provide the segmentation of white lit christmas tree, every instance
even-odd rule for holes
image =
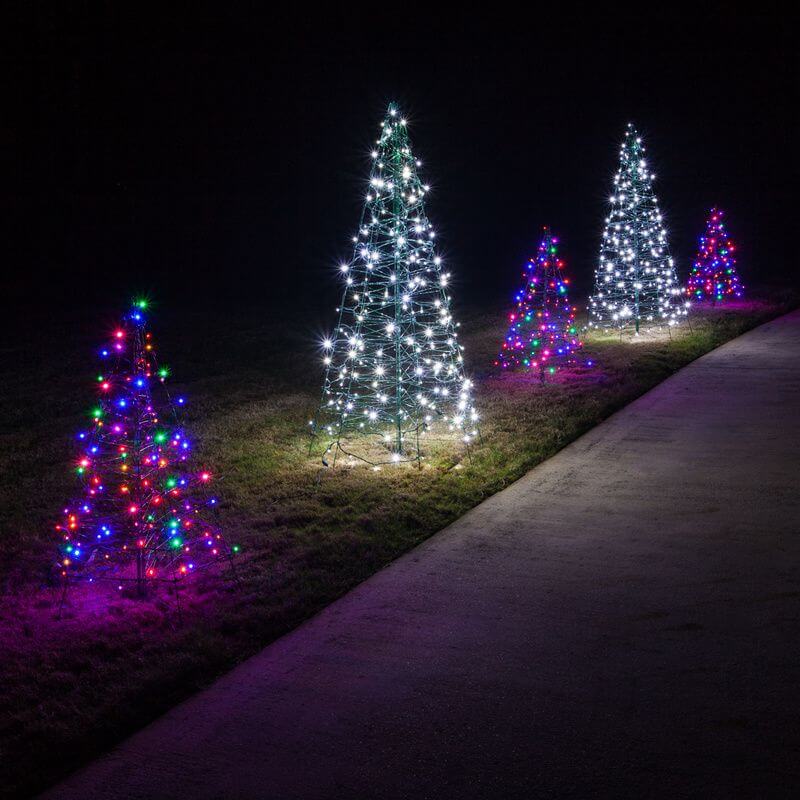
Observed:
[[[325,444],[325,454],[333,452],[333,464],[340,451],[376,465],[385,462],[420,461],[422,441],[439,430],[469,443],[476,434],[477,417],[471,397],[471,382],[464,375],[463,349],[450,308],[449,276],[435,247],[436,235],[425,211],[425,199],[430,187],[422,183],[418,174],[420,163],[411,152],[406,122],[394,105],[390,105],[372,154],[372,166],[361,223],[354,241],[353,259],[339,267],[345,284],[336,329],[324,343],[325,376],[321,406],[311,429]]]
[[[673,260],[670,255],[664,223],[652,185],[654,177],[647,164],[644,145],[634,126],[629,122],[620,151],[620,165],[615,177],[601,245],[599,262],[595,275],[595,293],[590,299],[590,327],[620,328],[632,325],[638,334],[641,326],[676,325],[686,316],[689,305],[678,282]]]

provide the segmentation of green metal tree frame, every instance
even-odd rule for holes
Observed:
[[[390,105],[372,155],[370,180],[352,259],[340,267],[345,284],[335,332],[324,344],[326,370],[320,407],[312,426],[313,433],[326,441],[324,460],[333,450],[333,465],[340,451],[374,464],[422,459],[421,440],[438,430],[459,436],[468,444],[476,434],[477,415],[471,399],[471,383],[464,373],[463,349],[450,309],[449,278],[435,247],[436,234],[426,214],[424,200],[430,188],[418,178],[419,161],[412,155],[406,123],[394,105]],[[370,455],[358,455],[352,446],[363,434],[376,437],[382,445]]]
[[[629,122],[620,151],[620,164],[614,179],[610,213],[606,218],[598,265],[595,274],[595,291],[590,300],[590,328],[620,328],[632,326],[638,334],[641,326],[676,325],[687,315],[689,304],[678,281],[673,260],[670,255],[666,231],[652,185],[653,178],[644,156],[645,148],[634,126]]]

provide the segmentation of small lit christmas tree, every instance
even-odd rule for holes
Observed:
[[[511,324],[502,345],[501,351],[494,365],[506,370],[520,369],[538,371],[543,380],[546,373],[553,373],[562,365],[574,363],[574,352],[582,346],[575,323],[576,308],[570,305],[568,294],[569,278],[564,275],[564,262],[558,254],[558,240],[546,226],[536,257],[527,262],[523,275],[524,283],[515,298],[516,306],[509,316]]]
[[[354,257],[340,268],[345,284],[335,333],[323,343],[326,369],[320,410],[311,425],[313,433],[323,438],[327,452],[334,450],[333,464],[340,450],[369,463],[420,461],[420,440],[439,429],[448,435],[456,434],[468,444],[476,434],[477,417],[471,397],[471,383],[464,375],[463,349],[450,308],[449,277],[435,247],[435,231],[425,212],[425,200],[429,189],[418,176],[420,164],[411,151],[406,122],[394,105],[390,105],[372,155],[372,166],[361,223],[354,241]],[[375,445],[364,449],[365,439],[358,434],[374,434]]]
[[[216,499],[206,494],[211,472],[193,464],[191,442],[177,419],[177,408],[186,402],[179,396],[173,404],[165,385],[170,369],[157,365],[153,339],[146,325],[147,301],[138,299],[111,336],[108,344],[100,349],[101,370],[96,379],[97,400],[89,413],[89,428],[78,433],[79,449],[75,467],[82,485],[82,496],[64,509],[63,521],[55,527],[60,536],[59,567],[64,579],[113,580],[118,587],[134,586],[141,595],[149,582],[180,580],[230,556],[238,547],[229,548],[213,520]]]
[[[736,270],[735,245],[725,229],[724,213],[721,209],[713,208],[708,219],[704,235],[700,237],[698,251],[688,281],[688,293],[695,301],[710,301],[714,304],[735,298],[740,299],[743,295],[743,289]]]
[[[598,265],[595,275],[595,291],[590,300],[590,327],[617,328],[633,325],[638,334],[641,325],[659,324],[676,325],[687,315],[688,306],[677,278],[674,263],[669,252],[666,232],[652,185],[654,177],[644,157],[645,149],[635,127],[629,123],[620,151],[620,164],[614,179],[609,214],[606,218]]]

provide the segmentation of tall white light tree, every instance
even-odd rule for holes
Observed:
[[[595,291],[590,300],[590,327],[619,328],[633,325],[638,333],[642,325],[676,325],[687,315],[689,305],[679,284],[667,240],[667,235],[652,185],[654,177],[646,162],[644,145],[633,124],[629,122],[621,148],[619,168],[614,178],[609,214],[606,218],[598,264],[595,274]]]
[[[361,221],[354,243],[353,258],[340,267],[345,284],[335,333],[324,343],[326,371],[320,408],[311,430],[325,441],[326,453],[333,451],[333,464],[340,450],[374,464],[383,462],[420,461],[422,439],[438,429],[460,436],[468,444],[476,434],[477,415],[471,396],[471,382],[464,375],[463,346],[458,342],[458,326],[450,312],[449,277],[435,246],[436,235],[424,208],[429,187],[421,182],[418,172],[420,165],[411,152],[406,122],[395,106],[390,104],[372,155],[372,167]],[[380,446],[364,454],[362,434],[374,435]]]

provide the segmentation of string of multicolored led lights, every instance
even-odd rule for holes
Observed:
[[[58,566],[63,577],[89,580],[112,579],[120,589],[133,583],[141,593],[149,581],[180,580],[230,556],[240,548],[228,546],[213,519],[217,499],[206,492],[212,477],[210,471],[193,466],[190,441],[177,419],[176,408],[185,404],[183,396],[172,402],[164,386],[170,369],[157,365],[153,337],[147,329],[147,301],[138,299],[99,353],[102,367],[96,378],[97,401],[89,413],[89,427],[78,434],[80,449],[75,468],[83,487],[82,497],[65,508],[62,522],[55,526],[61,539]]]
[[[724,212],[716,207],[711,209],[710,215],[707,221],[705,233],[700,237],[699,246],[688,281],[687,291],[695,301],[710,301],[715,304],[727,300],[743,298],[743,288],[736,269],[735,245],[725,229]]]
[[[652,185],[655,175],[651,173],[644,157],[645,149],[635,127],[629,123],[620,151],[620,165],[615,176],[610,200],[611,210],[605,221],[598,266],[595,275],[595,291],[590,300],[590,327],[617,328],[633,325],[638,334],[641,325],[662,324],[675,326],[688,314],[689,304],[678,281],[673,260],[669,252],[666,231]]]
[[[495,365],[504,370],[526,370],[537,371],[542,379],[547,373],[554,374],[560,366],[574,363],[574,352],[582,346],[575,321],[576,308],[570,305],[568,294],[570,279],[564,275],[564,262],[558,254],[558,239],[545,227],[536,257],[529,260],[523,272],[523,285],[515,297],[516,307],[509,315],[510,325]]]
[[[371,463],[417,460],[421,458],[420,439],[438,426],[458,434],[468,444],[476,434],[477,415],[471,397],[471,381],[464,375],[463,350],[450,308],[449,277],[435,248],[435,231],[426,214],[424,201],[429,189],[418,177],[419,162],[411,152],[406,121],[392,104],[380,128],[380,136],[372,153],[373,162],[361,223],[354,239],[354,255],[340,270],[345,283],[336,330],[323,344],[326,369],[321,405],[311,431],[327,440],[327,451],[334,449],[334,464],[339,450],[350,453],[354,434],[370,433],[378,435],[385,456],[363,457]]]

